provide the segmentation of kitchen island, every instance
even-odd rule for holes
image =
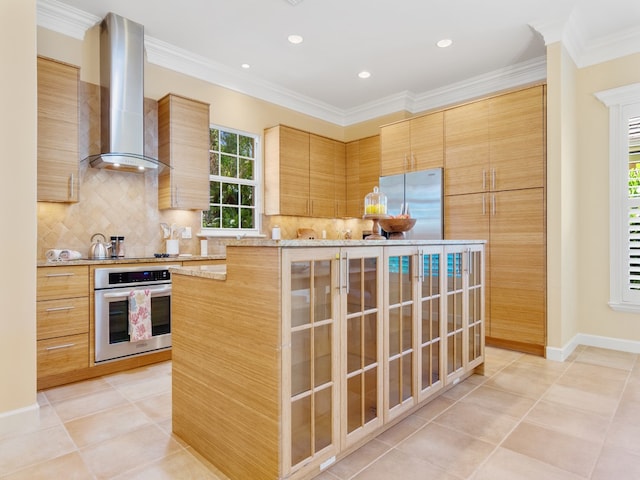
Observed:
[[[420,240],[371,241],[291,240],[240,240],[226,245],[226,266],[173,268],[172,322],[173,354],[173,431],[231,479],[303,479],[312,477],[476,371],[481,371],[484,359],[484,241]]]

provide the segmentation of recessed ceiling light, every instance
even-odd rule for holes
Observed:
[[[453,42],[451,39],[442,39],[437,42],[436,45],[441,48],[445,48],[451,46]]]
[[[359,78],[366,79],[370,77],[371,75],[371,73],[367,71],[361,71],[358,75]]]
[[[250,64],[246,63],[244,63],[240,66],[244,69],[248,69],[250,68]]]
[[[288,41],[293,44],[299,44],[303,42],[303,37],[299,35],[293,34],[288,36]]]

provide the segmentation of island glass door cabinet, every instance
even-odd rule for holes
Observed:
[[[484,257],[481,245],[473,246],[455,246],[445,247],[446,265],[446,338],[445,342],[446,356],[446,384],[457,383],[465,373],[482,363],[484,355]]]
[[[342,424],[343,447],[347,447],[381,427],[383,420],[383,367],[382,363],[383,347],[383,254],[381,248],[371,247],[353,247],[341,249],[339,274],[346,280],[341,282],[341,337],[344,343],[341,347],[342,355],[341,382],[343,387],[342,394],[342,414],[345,419]]]
[[[381,248],[364,247],[343,248],[285,249],[282,254],[283,310],[283,468],[287,474],[331,460],[341,449],[382,425],[381,408],[382,400],[380,359],[382,352],[382,301],[379,293],[382,288]]]
[[[400,246],[387,248],[385,255],[385,302],[384,337],[385,381],[386,421],[393,419],[442,388],[442,328],[440,320],[442,316],[441,293],[443,289],[441,274],[442,246],[429,247]]]

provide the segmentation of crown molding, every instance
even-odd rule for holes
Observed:
[[[243,73],[154,38],[145,35],[145,48],[148,62],[244,94],[344,127],[400,111],[415,113],[465,101],[498,91],[546,79],[546,62],[544,57],[501,69],[441,88],[421,93],[403,91],[351,109],[341,109],[271,83],[250,78]],[[85,32],[99,23],[102,19],[54,0],[37,0],[37,22],[39,26],[80,40],[84,39]]]
[[[102,20],[98,17],[55,0],[37,0],[37,25],[44,28],[66,35],[78,40],[83,40],[85,35],[86,31],[94,26]]]

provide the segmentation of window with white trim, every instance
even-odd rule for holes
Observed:
[[[610,109],[610,157],[609,161],[610,181],[610,305],[615,311],[640,312],[640,83],[597,93],[596,96]]]
[[[261,179],[259,136],[249,133],[218,126],[210,126],[210,209],[202,212],[201,222],[203,233],[210,235],[260,234],[260,206],[262,178]]]

